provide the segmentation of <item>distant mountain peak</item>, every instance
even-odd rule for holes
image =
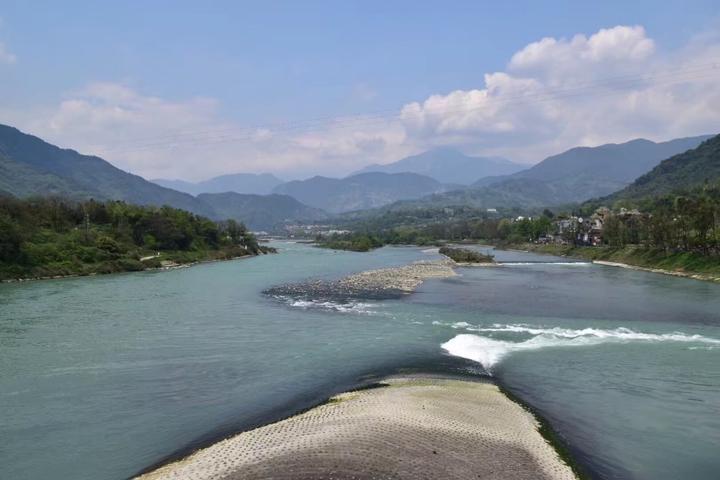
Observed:
[[[638,200],[644,197],[668,194],[674,191],[699,187],[708,182],[715,182],[720,180],[720,135],[715,135],[705,140],[695,148],[679,153],[664,160],[648,172],[636,179],[632,184],[600,200],[610,203],[620,200]]]
[[[352,175],[370,172],[397,173],[407,172],[427,176],[445,184],[452,184],[465,185],[485,177],[511,174],[526,168],[501,157],[479,157],[469,156],[454,147],[446,146],[439,146],[388,164],[373,164],[353,173]]]
[[[203,193],[218,193],[231,192],[247,194],[269,194],[277,186],[284,182],[272,174],[266,173],[255,174],[251,173],[233,173],[218,176],[199,182],[189,182],[181,180],[175,180],[155,179],[153,182],[166,187],[171,188],[195,195]]]
[[[409,172],[396,173],[374,172],[361,172],[341,179],[317,176],[304,180],[293,181],[282,184],[275,188],[274,192],[291,196],[308,205],[334,213],[378,207],[398,200],[419,198],[428,194],[444,191],[445,187],[438,181],[429,177]]]
[[[288,196],[270,195],[250,195],[213,193],[204,195],[199,198],[146,180],[138,176],[122,171],[99,157],[80,154],[73,150],[60,148],[10,126],[0,125],[0,192],[19,197],[43,195],[55,195],[75,199],[120,200],[135,204],[160,206],[168,205],[218,220],[232,218],[244,222],[252,228],[268,229],[287,221],[293,222],[328,218],[328,214],[317,209],[309,207]],[[256,187],[261,180],[272,180],[272,187],[282,181],[270,175],[231,174],[227,180],[235,181],[239,178],[247,178]],[[163,181],[176,184],[195,186],[191,182],[175,181]],[[216,188],[233,187],[221,183]]]

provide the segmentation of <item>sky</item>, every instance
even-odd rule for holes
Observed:
[[[583,2],[393,1],[262,2],[214,1],[33,2],[0,0],[0,121],[58,145],[101,156],[122,169],[150,178],[200,180],[221,174],[241,172],[271,172],[289,180],[318,174],[342,176],[371,163],[386,163],[436,147],[450,146],[472,155],[498,155],[528,165],[574,146],[621,142],[640,137],[661,140],[720,131],[720,12],[716,0],[684,1]]]

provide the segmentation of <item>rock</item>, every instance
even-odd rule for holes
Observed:
[[[288,296],[300,298],[327,299],[351,299],[355,298],[370,299],[376,299],[397,298],[413,292],[423,281],[429,278],[443,278],[456,275],[453,269],[455,263],[450,260],[418,262],[401,267],[372,270],[350,275],[339,280],[333,281],[316,280],[295,284],[287,284],[268,289],[264,293],[274,296]]]

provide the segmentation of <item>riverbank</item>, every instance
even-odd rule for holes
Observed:
[[[615,248],[611,247],[578,247],[566,245],[553,245],[522,244],[510,246],[514,249],[520,249],[540,253],[571,257],[591,261],[598,264],[625,268],[699,280],[715,282],[720,282],[720,258],[690,253],[669,253],[634,247]]]
[[[330,398],[327,403],[296,416],[234,436],[197,452],[186,458],[139,477],[143,480],[176,479],[334,478],[343,479],[398,478],[403,479],[430,478],[575,479],[575,475],[540,433],[540,423],[531,413],[504,395],[496,385],[483,381],[473,381],[448,377],[414,375],[388,377],[370,389],[347,392]]]
[[[17,274],[23,270],[0,271],[0,283],[9,283],[68,278],[140,271],[167,270],[178,268],[185,268],[204,263],[233,260],[271,253],[276,253],[275,248],[261,247],[260,253],[255,254],[249,253],[245,250],[227,249],[199,251],[178,251],[164,252],[139,258],[127,257],[112,261],[90,264],[79,263],[75,264],[48,265],[27,270],[25,274]]]

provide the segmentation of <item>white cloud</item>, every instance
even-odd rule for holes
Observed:
[[[81,90],[73,92],[56,107],[24,112],[0,112],[0,119],[61,146],[73,148],[81,152],[99,155],[121,168],[148,178],[181,178],[198,180],[225,173],[240,172],[270,172],[306,176],[319,172],[331,174],[344,174],[372,161],[388,161],[413,152],[403,147],[404,129],[397,121],[379,121],[375,118],[354,117],[350,120],[336,120],[312,129],[306,128],[294,129],[292,124],[248,128],[223,120],[218,113],[218,101],[207,98],[195,98],[184,101],[171,101],[158,97],[144,95],[125,85],[113,83],[93,83]],[[362,124],[361,129],[351,127]],[[398,148],[385,148],[391,144]]]
[[[4,43],[0,42],[0,63],[5,64],[14,64],[17,59],[16,55],[15,55],[8,50]]]
[[[575,35],[571,40],[559,39],[547,37],[537,42],[533,42],[512,56],[509,66],[510,70],[525,70],[540,69],[546,71],[560,67],[563,71],[571,63],[575,67],[608,62],[633,62],[645,59],[653,53],[655,48],[653,40],[647,37],[644,28],[640,26],[618,26],[610,29],[602,29],[588,38],[581,34]]]
[[[194,98],[178,101],[145,94],[119,83],[94,83],[70,94],[57,105],[23,112],[0,112],[0,118],[60,145],[103,156],[120,167],[147,177],[200,179],[224,173],[273,171],[282,175],[343,174],[374,162],[385,163],[434,146],[453,145],[475,154],[503,155],[519,161],[532,162],[574,146],[626,141],[638,137],[660,140],[682,136],[716,132],[720,123],[720,36],[701,35],[682,48],[672,52],[658,51],[654,42],[641,26],[619,26],[567,39],[545,38],[524,47],[512,56],[505,71],[484,74],[484,84],[475,89],[439,93],[406,105],[395,115],[370,115],[319,122],[246,128],[221,118],[218,99]],[[359,87],[359,94],[371,95]]]
[[[421,102],[412,103],[404,107],[401,117],[408,132],[408,141],[419,145],[456,144],[477,152],[505,155],[520,161],[536,162],[546,156],[574,146],[626,141],[639,136],[659,140],[686,135],[717,132],[720,121],[720,67],[717,63],[720,46],[716,38],[689,45],[677,52],[657,52],[653,41],[641,26],[619,26],[599,31],[591,36],[577,35],[570,39],[544,38],[528,45],[513,55],[505,72],[486,74],[483,88],[434,95]]]

